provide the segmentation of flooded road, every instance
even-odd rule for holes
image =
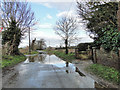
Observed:
[[[56,56],[54,55],[43,54],[39,54],[37,55],[33,55],[31,56],[27,55],[27,60],[22,63],[15,68],[15,69],[17,72],[11,77],[9,81],[6,82],[3,86],[3,88],[96,88],[97,84],[93,79],[87,76],[83,73],[76,67],[72,64],[68,62],[66,62],[62,60]]]

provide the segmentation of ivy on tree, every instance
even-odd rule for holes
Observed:
[[[86,28],[88,28],[87,32],[88,31],[90,33],[89,36],[94,39],[94,46],[98,47],[99,48],[101,46],[107,51],[115,50],[116,51],[119,46],[120,48],[120,42],[118,42],[118,38],[117,21],[117,14],[118,6],[118,2],[88,2],[84,3],[78,2],[77,1],[78,11],[79,16],[83,18],[83,21],[87,22],[86,23]]]

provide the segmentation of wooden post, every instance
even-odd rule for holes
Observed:
[[[94,55],[93,50],[93,46],[91,50],[92,55],[92,59],[93,63],[94,63],[93,53]]]
[[[78,48],[76,46],[75,51],[75,58],[78,58]]]
[[[120,48],[118,48],[118,69],[120,73]],[[118,83],[118,89],[120,89],[120,83]],[[120,78],[120,76],[117,77]]]
[[[120,31],[120,1],[119,1],[117,14],[117,19],[118,27],[118,31]]]
[[[120,70],[120,48],[118,48],[118,64]]]
[[[87,53],[89,57],[90,55],[90,46],[88,44],[88,46]]]
[[[96,52],[96,47],[92,47],[92,58],[93,56],[92,60],[93,58],[93,63],[97,63]]]
[[[119,60],[118,58],[119,62],[120,60],[120,48],[118,48],[119,53],[118,51],[119,54],[118,55]]]
[[[119,34],[118,39],[119,42],[120,40],[120,2],[119,0],[118,5],[117,17],[118,29],[119,33],[118,31]],[[120,48],[118,48],[118,67],[120,70]],[[118,83],[119,87],[118,87],[120,90],[120,83]]]

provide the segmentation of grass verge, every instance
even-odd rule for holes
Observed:
[[[113,68],[105,66],[98,64],[93,64],[86,68],[86,70],[90,72],[91,72],[97,76],[102,78],[108,81],[112,82],[116,84],[120,83],[120,77],[119,79],[120,75],[120,72],[117,70]]]
[[[15,56],[11,56],[5,55],[7,56],[3,56],[2,59],[1,66],[2,68],[9,67],[13,66],[25,60],[27,58],[23,55]]]
[[[65,52],[60,51],[56,50],[51,50],[53,51],[46,51],[50,54],[54,54],[60,58],[66,61],[73,62],[71,61],[77,59],[75,58],[75,54],[71,53],[70,53],[66,55]]]

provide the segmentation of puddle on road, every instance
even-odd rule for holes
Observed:
[[[42,54],[37,54],[39,55],[27,56],[28,57],[27,60],[23,63],[29,63],[27,64],[35,62],[42,64],[49,64],[59,68],[61,72],[62,71],[65,71],[65,73],[70,74],[71,73],[75,73],[75,72],[79,74],[80,77],[88,77],[86,75],[81,72],[78,68],[73,65],[75,64],[72,64],[72,63],[61,60],[61,59],[54,55]],[[94,82],[94,88],[103,88],[101,85],[96,82]]]

